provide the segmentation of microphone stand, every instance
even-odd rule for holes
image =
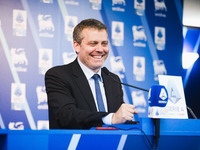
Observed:
[[[156,148],[155,146],[156,149],[157,147],[159,142],[160,132],[160,118],[153,118],[154,130],[154,139]]]

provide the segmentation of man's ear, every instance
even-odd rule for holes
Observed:
[[[80,45],[75,41],[73,41],[73,45],[74,49],[78,55],[79,51],[80,53]]]

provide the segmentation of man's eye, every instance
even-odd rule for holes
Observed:
[[[89,44],[93,46],[97,44],[96,42],[92,42],[92,43]]]
[[[107,46],[108,44],[109,43],[105,42],[101,44],[104,46]]]

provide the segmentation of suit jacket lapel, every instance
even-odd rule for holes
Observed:
[[[73,74],[75,78],[76,84],[78,85],[79,89],[80,90],[82,94],[89,106],[92,112],[93,111],[97,111],[97,110],[94,100],[92,92],[90,89],[90,87],[86,77],[83,72],[76,59],[74,62],[73,70]]]

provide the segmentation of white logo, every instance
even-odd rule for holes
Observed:
[[[26,85],[22,83],[12,83],[11,86],[11,109],[14,110],[24,110],[25,106],[26,92]]]
[[[169,100],[174,104],[175,104],[180,100],[182,99],[181,95],[179,91],[176,86],[176,85],[172,80],[168,80],[167,87],[169,91],[168,95],[169,93]]]
[[[8,126],[9,129],[12,130],[24,130],[24,127],[23,122],[10,122]]]
[[[36,90],[38,101],[38,109],[48,109],[47,100],[47,96],[46,91],[44,86],[37,86]]]
[[[159,98],[162,98],[160,99],[165,100],[167,98],[167,94],[164,88],[162,88],[160,92]]]
[[[25,50],[22,48],[17,48],[19,49],[13,48],[11,48],[11,57],[13,64],[18,65],[16,64],[20,64],[21,66],[21,64],[28,65],[28,61],[26,55],[25,54]]]
[[[53,54],[52,49],[39,49],[39,73],[41,74],[45,74],[45,73],[48,69],[52,67],[52,52]]]
[[[112,24],[112,44],[116,46],[123,46],[124,34],[124,23],[123,22],[119,22],[113,21]]]
[[[144,15],[145,5],[145,0],[134,0],[134,7],[136,11],[136,14],[140,16],[143,16]]]
[[[53,0],[40,0],[41,2],[51,4],[49,3],[53,3]]]
[[[75,0],[64,0],[65,2],[65,4],[70,5],[74,5],[78,6],[79,4],[80,3]]]
[[[73,52],[69,53],[65,52],[63,54],[63,60],[64,64],[67,64],[75,60],[75,59],[77,55]]]
[[[166,4],[165,6],[165,1],[163,0],[154,0],[155,7],[155,11],[162,10],[163,11],[167,11]]]
[[[145,101],[144,93],[141,91],[133,91],[132,94],[133,103],[136,108],[138,112],[143,113],[147,112],[146,111],[145,107],[147,106],[146,99]]]
[[[46,91],[44,86],[37,86],[36,90],[38,99],[38,104],[45,103],[47,103],[47,96]]]
[[[27,12],[23,10],[18,10],[14,9],[13,12],[13,31],[14,35],[19,36],[26,36],[27,24]]]
[[[125,7],[126,3],[125,0],[112,0],[112,6],[116,5],[117,4],[124,5]]]
[[[124,66],[121,56],[117,56],[117,57],[112,56],[110,59],[111,68],[112,72],[116,72],[114,73],[119,72],[118,75],[121,77],[119,78],[124,78],[125,67]]]
[[[66,16],[65,19],[65,33],[67,36],[67,40],[69,41],[73,41],[73,37],[72,39],[73,36],[72,36],[74,28],[78,21],[78,18],[73,16]]]
[[[134,56],[133,59],[133,69],[134,79],[137,81],[144,81],[145,79],[145,58],[143,57]]]
[[[91,6],[92,9],[95,10],[101,10],[102,0],[90,0]]]
[[[134,26],[132,27],[133,33],[133,40],[135,41],[139,40],[143,40],[146,41],[147,40],[146,35],[145,35],[143,26]]]
[[[165,28],[163,27],[155,27],[155,42],[157,50],[164,50],[165,48],[165,42],[166,44],[165,39]]]
[[[144,97],[144,93],[141,91],[134,91],[132,92],[133,102],[135,106],[141,106],[145,107],[146,106],[146,102]]]
[[[47,120],[38,120],[37,123],[37,129],[40,130],[48,130],[49,128],[49,121]]]
[[[49,31],[54,31],[55,30],[51,15],[40,15],[42,14],[38,15],[39,30],[40,31],[46,30]]]
[[[167,74],[167,73],[164,62],[162,61],[164,60],[155,60],[153,61],[154,73],[154,79],[157,80],[158,80],[158,75],[163,75]]]

